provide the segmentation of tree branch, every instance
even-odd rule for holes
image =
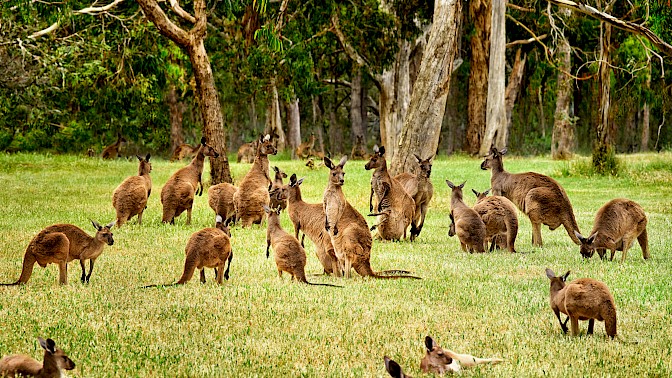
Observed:
[[[195,17],[191,15],[182,8],[179,3],[178,0],[169,0],[170,5],[172,10],[179,16],[191,23],[196,23],[196,19]]]
[[[84,14],[95,15],[99,13],[106,12],[115,7],[124,1],[125,0],[116,0],[111,3],[105,6],[99,7],[93,7],[93,6],[73,11],[73,13],[78,14]]]
[[[340,27],[338,15],[335,12],[331,17],[331,22],[333,27],[333,31],[337,37],[339,41],[343,47],[347,55],[361,67],[369,68],[369,64],[367,60],[363,57],[348,43],[346,38]]]
[[[545,39],[548,35],[547,34],[543,34],[543,35],[536,37],[532,37],[528,39],[524,40],[518,40],[510,42],[506,44],[506,48],[510,48],[517,45],[529,44],[538,41]]]
[[[205,0],[194,0],[194,12],[196,21],[195,25],[189,33],[192,37],[198,39],[204,39],[207,31],[207,20],[206,7]]]
[[[50,26],[46,28],[39,31],[35,32],[28,36],[29,39],[35,39],[47,34],[48,34],[56,30],[59,26],[59,22],[57,21]]]
[[[161,9],[156,0],[137,0],[143,10],[145,17],[155,25],[161,34],[167,37],[179,45],[183,47],[189,46],[190,42],[189,34],[185,31],[176,25],[166,16],[165,12]]]
[[[618,19],[609,14],[600,11],[591,6],[568,0],[546,0],[551,3],[585,14],[620,29],[640,35],[646,38],[656,47],[667,56],[672,56],[672,45],[671,45],[664,41],[649,29],[640,25],[631,22]]]

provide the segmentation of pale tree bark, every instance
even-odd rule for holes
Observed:
[[[295,95],[287,106],[288,130],[288,141],[290,146],[292,159],[297,159],[296,153],[296,149],[301,143],[301,128],[300,119],[299,100]]]
[[[166,98],[166,101],[168,105],[169,111],[171,130],[171,156],[177,147],[184,143],[183,132],[183,117],[185,109],[184,103],[179,98],[175,85],[170,85]]]
[[[487,0],[469,0],[469,14],[474,26],[474,31],[470,41],[471,52],[469,81],[468,82],[468,122],[467,126],[465,151],[472,155],[478,153],[486,125],[486,104],[488,88],[488,73],[491,25],[491,2]]]
[[[228,161],[222,113],[214,78],[209,59],[204,44],[207,22],[205,0],[194,0],[194,16],[190,15],[180,7],[177,0],[171,0],[171,7],[174,13],[180,16],[185,23],[190,23],[194,25],[189,31],[185,31],[170,20],[155,0],[137,0],[141,7],[147,19],[155,25],[161,34],[167,37],[183,49],[189,57],[191,63],[196,84],[196,94],[204,125],[204,134],[209,143],[220,151],[219,158],[210,158],[211,178],[211,183],[232,182]]]
[[[571,53],[569,41],[561,34],[558,40],[558,45],[556,54],[558,71],[557,77],[556,100],[556,107],[554,117],[554,122],[552,135],[551,154],[552,158],[562,160],[571,158],[575,144],[574,137],[574,125],[570,118],[570,114],[569,110],[572,99],[572,79],[568,74],[571,70],[572,66],[571,61]],[[571,16],[571,10],[562,8],[559,12],[562,17],[568,20]]]
[[[343,131],[341,126],[337,119],[336,110],[334,108],[334,104],[330,102],[327,106],[327,111],[329,119],[329,128],[330,146],[330,150],[332,154],[332,157],[336,157],[343,153]]]
[[[351,132],[351,143],[353,144],[357,142],[357,137],[361,137],[364,141],[365,129],[363,122],[362,115],[363,100],[362,102],[362,77],[361,68],[356,65],[353,69],[351,80],[350,110]]]
[[[266,127],[265,129],[266,133],[272,135],[276,144],[276,148],[281,151],[284,151],[286,147],[286,139],[285,134],[282,128],[280,105],[280,101],[275,78],[272,78],[269,85],[270,86],[271,96],[268,106],[266,121]]]
[[[407,171],[412,172],[417,162],[413,155],[416,154],[423,158],[428,158],[436,153],[440,135],[441,124],[446,104],[447,94],[449,90],[454,61],[458,44],[458,32],[462,9],[462,0],[435,0],[433,21],[426,48],[411,99],[408,115],[405,119],[398,152],[392,159],[390,173],[394,175]]]
[[[317,140],[320,152],[324,153],[325,151],[324,141],[323,124],[323,116],[322,111],[320,105],[319,96],[315,95],[312,96],[313,124],[314,128],[317,134]]]
[[[645,152],[649,150],[648,146],[650,138],[650,110],[649,103],[645,102],[642,109],[641,126],[641,136],[640,151]],[[651,65],[649,64],[647,71],[648,76],[645,84],[647,89],[651,88],[650,87],[651,79]]]
[[[611,72],[610,63],[611,33],[612,25],[603,22],[601,23],[600,44],[600,60],[598,76],[600,89],[599,94],[599,118],[596,130],[596,139],[593,151],[592,158],[593,167],[600,173],[607,173],[606,163],[611,159],[614,153],[613,146],[613,136],[611,132],[610,117],[610,76]]]
[[[521,48],[519,48],[516,53],[513,66],[509,77],[509,81],[506,87],[505,99],[506,115],[506,126],[507,130],[510,130],[512,125],[512,112],[521,87],[526,61],[526,54],[523,54]],[[504,144],[508,146],[508,132],[507,134],[507,139]]]
[[[494,146],[501,150],[506,147],[506,142],[508,138],[508,132],[506,119],[505,94],[505,65],[506,35],[505,26],[506,0],[492,0],[492,27],[490,39],[490,53],[488,79],[488,86],[486,120],[486,127],[480,147],[479,153],[482,157],[489,153],[491,147]]]

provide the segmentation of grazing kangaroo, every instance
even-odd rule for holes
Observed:
[[[326,274],[334,273],[337,277],[341,277],[341,272],[338,266],[338,261],[336,257],[329,233],[324,228],[324,222],[325,216],[324,209],[322,204],[310,204],[303,201],[301,194],[300,186],[303,182],[303,178],[298,180],[295,174],[291,175],[288,189],[287,210],[295,230],[295,236],[298,240],[300,230],[303,231],[302,247],[306,234],[316,247],[316,254],[322,265]]]
[[[194,198],[195,195],[201,195],[203,190],[201,179],[205,157],[219,157],[219,153],[211,146],[207,144],[204,136],[201,140],[201,146],[190,164],[178,170],[171,176],[163,187],[161,193],[161,201],[163,208],[162,222],[167,223],[174,224],[175,218],[182,214],[186,209],[187,213],[187,219],[186,224],[191,224],[191,216]]]
[[[560,317],[560,312],[566,314],[571,322],[571,335],[576,337],[579,333],[578,320],[589,320],[587,335],[593,333],[595,320],[604,321],[607,335],[613,339],[617,332],[617,323],[615,301],[607,286],[602,282],[588,278],[578,279],[566,284],[566,280],[570,273],[569,271],[562,276],[556,277],[554,272],[546,267],[546,274],[550,281],[550,305],[561,326],[563,333],[567,332],[566,319],[564,325]]]
[[[553,231],[561,225],[565,228],[568,234],[575,244],[580,245],[580,241],[575,235],[575,231],[580,233],[574,214],[572,206],[564,190],[555,179],[533,172],[512,174],[504,170],[502,156],[507,153],[507,148],[500,151],[493,147],[490,154],[486,156],[481,165],[482,170],[491,169],[491,185],[493,195],[506,197],[528,216],[532,225],[532,245],[542,247],[541,224],[547,225]]]
[[[113,235],[110,231],[115,222],[101,227],[97,222],[91,221],[97,232],[93,238],[77,226],[70,224],[58,224],[47,227],[41,231],[32,239],[27,248],[24,256],[22,272],[18,280],[11,284],[0,284],[4,286],[13,285],[21,285],[27,283],[32,274],[33,268],[36,261],[42,268],[51,263],[59,264],[59,284],[67,284],[67,262],[78,259],[82,269],[81,283],[88,283],[92,272],[95,260],[102,252],[105,245],[114,245]],[[86,259],[90,260],[90,268],[87,276],[84,263]]]
[[[352,267],[360,276],[381,279],[390,279],[405,278],[420,279],[419,277],[404,275],[380,275],[389,271],[375,273],[372,269],[370,263],[370,255],[372,243],[372,237],[364,217],[356,210],[350,204],[345,198],[342,188],[344,181],[344,166],[347,161],[347,156],[343,156],[338,165],[334,165],[328,157],[324,158],[325,165],[330,169],[328,185],[324,192],[323,201],[325,216],[325,229],[329,232],[336,256],[338,258],[339,268],[343,270],[346,278],[350,278]],[[396,270],[395,272],[402,273],[409,272]]]
[[[400,183],[415,202],[415,211],[413,219],[411,223],[410,240],[413,241],[420,233],[424,223],[429,203],[433,196],[433,185],[430,179],[433,156],[427,159],[421,159],[418,155],[414,155],[419,165],[420,170],[417,174],[407,173],[402,173],[393,177]]]
[[[142,216],[152,189],[152,181],[150,175],[152,168],[150,161],[150,153],[144,157],[136,156],[139,161],[138,175],[129,177],[122,182],[114,191],[112,200],[116,213],[117,218],[116,223],[117,227],[121,227],[125,223],[131,218],[136,215],[138,216],[138,224],[142,224]]]
[[[623,251],[621,261],[624,262],[628,251],[636,238],[641,248],[644,260],[649,258],[648,237],[646,228],[648,220],[641,206],[635,202],[627,199],[620,198],[611,200],[599,209],[595,217],[594,225],[589,237],[586,238],[576,231],[576,236],[581,242],[580,252],[584,258],[590,258],[596,250],[600,258],[604,259],[606,248],[611,250],[610,260],[613,260],[616,250]]]
[[[307,158],[313,154],[313,150],[315,142],[316,139],[314,134],[311,134],[310,140],[306,142],[302,142],[296,149],[295,152],[297,157],[301,159]]]
[[[463,251],[484,253],[487,248],[486,235],[486,226],[476,211],[465,204],[463,200],[463,194],[462,190],[466,182],[456,186],[451,181],[446,180],[447,185],[451,188],[451,213],[450,217],[453,225],[449,231],[450,236],[457,234]]]
[[[442,348],[429,336],[425,337],[426,354],[422,360],[420,367],[423,373],[434,373],[441,374],[460,371],[462,367],[470,367],[482,364],[497,364],[504,360],[497,358],[478,358],[468,354],[460,354],[447,349]]]
[[[125,138],[118,132],[118,137],[116,142],[104,148],[101,157],[104,159],[117,159],[119,155],[119,152],[121,148],[122,144],[127,142]]]
[[[162,286],[172,286],[185,284],[191,280],[196,269],[200,269],[200,283],[206,283],[205,268],[215,268],[216,282],[221,285],[224,279],[229,280],[229,274],[230,266],[233,256],[230,239],[229,222],[224,220],[220,215],[216,215],[215,228],[205,228],[192,234],[185,248],[185,263],[183,273],[181,277],[176,283],[163,285],[150,285],[142,287],[147,288]],[[223,269],[226,264],[226,270]]]
[[[304,248],[300,244],[298,239],[284,231],[280,223],[279,216],[281,209],[271,210],[268,206],[264,205],[264,211],[268,214],[267,231],[267,241],[266,256],[269,257],[269,247],[272,246],[279,276],[281,279],[283,271],[289,273],[293,279],[299,282],[311,285],[319,286],[342,287],[337,285],[312,283],[308,282],[305,275],[306,255]]]
[[[396,378],[410,378],[412,377],[406,374],[405,374],[399,364],[395,361],[391,359],[387,356],[384,356],[384,361],[386,370],[391,377]]]
[[[221,183],[211,186],[208,190],[208,203],[215,213],[215,215],[221,215],[224,220],[232,223],[235,219],[235,210],[233,202],[233,197],[238,188],[232,184],[226,183]]]
[[[181,160],[187,157],[192,158],[197,153],[199,148],[200,148],[200,144],[195,144],[197,145],[192,146],[188,144],[182,144],[176,147],[170,160],[170,162],[174,162],[176,160]]]
[[[515,253],[515,241],[517,236],[518,226],[518,220],[515,205],[505,197],[499,196],[492,196],[488,197],[489,189],[482,193],[472,190],[477,199],[476,203],[473,208],[479,215],[483,221],[486,227],[486,243],[491,241],[490,251],[494,250],[498,237],[501,236],[506,242],[506,246],[509,252]]]
[[[15,354],[3,357],[0,361],[0,377],[28,377],[51,378],[59,378],[65,376],[63,370],[74,370],[75,364],[60,348],[56,348],[55,342],[49,338],[46,340],[38,336],[38,341],[40,345],[45,351],[42,363],[26,355]]]
[[[370,214],[379,216],[377,225],[371,229],[377,228],[379,237],[384,240],[399,240],[403,237],[405,240],[407,229],[414,217],[415,207],[415,202],[404,189],[402,185],[389,175],[385,155],[385,146],[379,148],[376,144],[374,147],[374,153],[365,166],[366,170],[374,169],[371,180],[370,207],[370,211],[373,211],[373,195],[376,194],[378,204],[376,210],[378,214]]]

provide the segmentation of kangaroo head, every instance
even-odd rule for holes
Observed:
[[[110,230],[114,225],[115,221],[112,222],[102,227],[98,222],[91,220],[92,224],[96,230],[95,239],[108,245],[114,245],[113,234]]]
[[[281,170],[276,166],[274,166],[273,169],[275,172],[275,177],[276,181],[278,179],[282,180],[283,178],[287,178],[287,174]]]
[[[45,350],[45,366],[49,360],[54,362],[59,370],[72,370],[75,368],[75,364],[60,348],[56,348],[56,344],[53,340],[49,338],[46,340],[38,336],[39,345]]]
[[[202,136],[201,143],[201,153],[205,156],[217,158],[219,157],[219,153],[215,150],[215,148],[210,145],[209,146],[206,142],[206,138]]]
[[[269,192],[269,196],[271,199],[271,203],[278,205],[284,209],[286,206],[286,202],[288,198],[289,194],[289,186],[285,185],[281,187],[276,187],[272,188]]]
[[[149,160],[151,156],[149,153],[144,158],[138,155],[136,155],[139,161],[139,175],[148,174],[152,171],[152,166]]]
[[[386,370],[389,374],[391,377],[396,378],[411,378],[405,374],[399,364],[395,361],[391,359],[387,356],[384,356],[384,361]]]
[[[491,169],[496,166],[502,166],[502,156],[506,154],[509,151],[505,148],[500,151],[498,151],[496,147],[493,146],[490,153],[484,157],[484,160],[481,165],[481,169],[484,170]]]
[[[433,372],[441,374],[448,372],[458,371],[460,369],[460,365],[445,351],[439,346],[435,342],[429,335],[425,337],[426,354],[423,361],[429,372]]]
[[[472,189],[472,191],[475,195],[477,199],[477,201],[479,201],[487,197],[491,189],[487,189],[487,190],[481,193],[477,192],[476,190]]]
[[[455,223],[453,213],[452,215],[452,211],[449,216],[449,217],[451,221],[449,228],[449,236],[452,237],[455,235],[456,235]]]
[[[429,178],[431,174],[432,166],[432,162],[433,156],[428,158],[429,159],[423,159],[419,156],[415,154],[414,155],[419,165],[420,169],[420,175],[425,176],[423,177]]]
[[[127,141],[119,132],[118,135],[117,142],[115,144],[119,146],[123,144],[123,143],[127,143]]]
[[[581,243],[580,247],[580,251],[581,255],[585,258],[591,258],[595,251],[595,241],[598,234],[597,230],[594,234],[593,234],[586,238],[582,236],[579,232],[575,230],[574,232],[576,237],[578,238]]]
[[[550,286],[551,292],[555,292],[560,290],[565,287],[567,278],[571,271],[567,271],[564,275],[557,277],[554,272],[550,269],[546,267],[546,275],[550,280]]]
[[[369,162],[366,163],[365,168],[366,170],[375,169],[382,167],[386,165],[386,160],[384,156],[385,150],[384,145],[379,148],[376,144],[373,149],[374,153],[370,158]]]
[[[273,143],[271,136],[268,134],[264,135],[260,136],[260,138],[257,142],[257,154],[262,156],[269,155],[277,155],[277,150]]]
[[[457,198],[461,200],[463,199],[463,194],[462,190],[464,186],[466,183],[466,181],[459,185],[454,185],[450,180],[446,180],[447,185],[451,188],[452,192],[452,196]]]
[[[216,214],[215,224],[215,228],[224,231],[225,234],[230,237],[231,236],[229,226],[231,222],[231,218],[227,219],[228,220],[223,220],[222,216],[218,214],[217,216]]]
[[[332,161],[327,157],[325,155],[324,160],[325,166],[329,168],[330,170],[329,183],[338,186],[342,186],[344,183],[344,177],[345,173],[343,169],[347,161],[347,156],[343,156],[340,161],[338,165],[334,165]]]
[[[300,186],[301,185],[305,178],[297,179],[297,178],[296,174],[292,174],[290,178],[290,187]]]

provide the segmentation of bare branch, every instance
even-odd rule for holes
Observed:
[[[95,15],[104,12],[106,12],[115,7],[124,1],[125,0],[116,0],[111,3],[105,6],[99,7],[89,7],[78,10],[73,11],[73,13],[78,14],[84,14]]]
[[[161,9],[156,0],[137,0],[143,10],[145,17],[155,24],[160,33],[167,37],[179,45],[185,47],[189,46],[190,40],[188,33],[176,25],[166,16],[165,12]]]
[[[275,33],[278,33],[283,29],[284,25],[284,15],[288,6],[288,4],[289,0],[283,0],[280,7],[277,21],[275,29]]]
[[[601,21],[623,30],[641,35],[646,38],[656,47],[667,56],[672,56],[672,45],[671,45],[664,41],[649,29],[640,25],[631,22],[618,19],[609,14],[600,11],[591,6],[568,0],[548,0],[550,3],[583,13]],[[608,10],[613,3],[610,3],[607,7]]]
[[[179,3],[178,0],[169,0],[170,5],[172,10],[179,16],[191,23],[196,23],[196,19],[195,17],[191,15],[182,8]]]
[[[54,31],[58,28],[59,24],[58,20],[50,26],[46,28],[39,31],[35,32],[28,36],[29,39],[35,39],[50,33]]]
[[[522,40],[518,40],[510,42],[506,44],[506,48],[510,48],[514,46],[519,45],[528,44],[545,39],[548,35],[547,34],[543,34],[543,35],[536,37],[537,38],[532,37],[528,39]]]
[[[333,30],[348,56],[354,61],[361,67],[369,67],[368,61],[363,57],[350,45],[340,27],[339,19],[337,13],[334,13],[331,17],[331,21],[333,28]]]
[[[536,9],[523,7],[515,4],[513,4],[507,1],[506,4],[507,7],[518,10],[518,11],[525,12],[534,13]]]

